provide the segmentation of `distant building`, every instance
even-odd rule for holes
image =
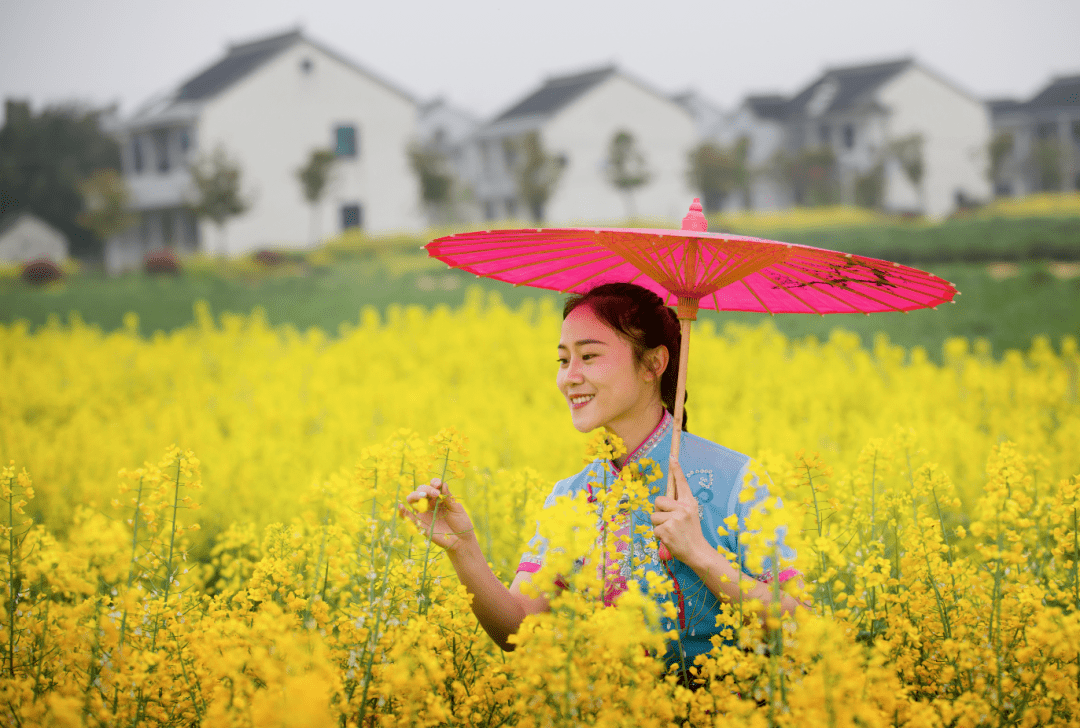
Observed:
[[[995,100],[988,102],[993,118],[994,140],[991,151],[995,194],[1001,196],[1018,196],[1041,191],[1080,191],[1080,75],[1057,77],[1026,102],[1011,100]]]
[[[141,213],[141,225],[106,245],[106,266],[111,271],[137,264],[144,252],[160,247],[237,254],[266,246],[299,247],[311,245],[312,214],[295,174],[316,148],[331,148],[338,156],[331,183],[319,208],[317,226],[322,235],[336,234],[344,228],[359,227],[376,232],[419,227],[421,223],[415,175],[408,166],[407,145],[416,132],[417,104],[407,92],[296,31],[229,47],[225,56],[180,85],[176,90],[144,106],[118,128],[124,175],[136,209]],[[251,202],[249,210],[228,222],[223,252],[212,224],[194,219],[188,209],[194,194],[189,167],[200,156],[221,147],[242,168],[242,190]]]
[[[699,139],[706,139],[712,136],[718,125],[722,124],[726,113],[712,101],[696,91],[689,90],[671,95],[671,99],[686,109],[694,119]]]
[[[912,59],[830,69],[790,99],[779,96],[750,96],[713,136],[729,145],[744,135],[750,140],[751,192],[748,207],[767,210],[812,203],[807,181],[791,171],[810,152],[830,161],[827,174],[834,191],[834,201],[844,204],[867,204],[887,210],[942,217],[967,201],[987,199],[991,193],[986,173],[991,118],[984,103]]]
[[[694,195],[686,180],[688,154],[698,141],[694,118],[684,107],[632,76],[612,67],[550,79],[475,132],[469,145],[466,168],[472,170],[471,184],[481,216],[485,219],[529,218],[527,203],[520,198],[513,173],[517,161],[514,142],[536,131],[545,150],[562,162],[562,173],[543,211],[545,221],[553,224],[624,220],[632,210],[636,217],[655,218],[677,226]],[[651,179],[628,196],[614,186],[608,179],[608,156],[612,139],[621,131],[629,132],[643,157]]]
[[[790,152],[814,146],[829,147],[835,156],[841,203],[854,204],[858,185],[877,173],[881,176],[881,206],[886,210],[918,212],[933,217],[943,217],[965,200],[985,200],[991,195],[986,173],[987,151],[990,140],[990,115],[984,103],[911,59],[829,70],[792,99],[787,108],[788,148]],[[906,174],[895,144],[916,138],[921,171],[917,181]]]
[[[723,147],[732,148],[745,138],[748,142],[747,163],[750,180],[748,187],[749,199],[744,199],[741,192],[734,193],[724,204],[725,209],[752,209],[764,211],[774,211],[794,205],[793,193],[789,185],[779,174],[775,164],[778,154],[784,150],[786,140],[788,99],[780,95],[752,95],[747,97],[740,106],[712,129],[709,140]]]
[[[0,219],[0,262],[9,263],[25,263],[35,259],[46,258],[58,263],[63,261],[69,256],[69,242],[63,234],[51,225],[30,213],[10,213]]]
[[[474,193],[469,181],[475,178],[474,160],[469,153],[469,141],[481,125],[481,121],[467,111],[452,104],[440,97],[420,106],[417,129],[417,142],[422,148],[435,153],[442,162],[444,172],[452,179],[447,200],[439,209],[427,209],[429,225],[479,217]]]

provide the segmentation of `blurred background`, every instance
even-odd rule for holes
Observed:
[[[470,284],[497,291],[512,302],[543,294],[470,279],[427,259],[418,248],[434,236],[472,228],[589,224],[676,227],[695,196],[704,203],[711,228],[869,255],[926,268],[956,283],[964,296],[948,310],[900,316],[779,317],[775,324],[787,334],[826,336],[834,326],[924,347],[937,359],[947,336],[980,337],[991,352],[1028,347],[1034,335],[1076,335],[1080,324],[1080,4],[1063,0],[1027,2],[734,3],[548,2],[541,8],[495,3],[186,2],[181,6],[113,0],[90,3],[0,0],[0,96],[4,101],[0,145],[0,324],[24,320],[34,328],[73,312],[108,331],[121,326],[125,312],[139,312],[144,334],[191,322],[193,302],[206,299],[214,311],[265,308],[270,321],[335,330],[368,305],[461,303]],[[728,313],[717,319],[755,321],[759,316]]]

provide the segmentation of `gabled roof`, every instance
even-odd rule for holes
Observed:
[[[564,107],[595,86],[617,73],[615,66],[611,66],[591,71],[567,76],[548,78],[539,89],[526,97],[495,118],[493,123],[517,117],[550,115]]]
[[[255,41],[231,46],[224,58],[189,80],[180,87],[175,98],[179,101],[204,99],[215,95],[242,78],[283,51],[302,40],[301,34],[299,30]]]
[[[1014,99],[990,99],[985,102],[993,118],[994,117],[1010,113],[1023,109],[1025,103]]]
[[[788,109],[792,115],[815,115],[835,112],[853,108],[868,99],[874,91],[898,74],[913,65],[913,59],[903,59],[884,63],[829,69],[817,80],[793,98]],[[812,103],[816,97],[822,108],[813,110],[816,114],[810,114]]]
[[[299,43],[307,43],[355,70],[364,74],[387,89],[408,100],[415,103],[416,99],[409,93],[375,73],[316,41],[307,37],[298,29],[289,32],[248,42],[231,45],[223,58],[183,83],[176,92],[155,102],[160,109],[155,110],[152,103],[136,116],[155,116],[167,107],[198,105],[200,101],[211,98],[242,79],[286,50]]]
[[[1056,78],[1046,87],[1024,105],[1031,110],[1055,107],[1080,107],[1080,75]]]
[[[744,103],[759,118],[783,121],[787,117],[789,110],[789,101],[785,96],[775,94],[767,95],[752,95],[747,97]]]

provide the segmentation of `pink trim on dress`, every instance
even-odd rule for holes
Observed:
[[[666,408],[662,412],[662,416],[659,422],[647,438],[628,456],[624,459],[623,467],[633,463],[640,459],[650,452],[666,434],[673,421],[673,418]],[[622,468],[615,468],[612,462],[612,468],[617,474]]]
[[[540,564],[534,562],[522,561],[517,568],[516,572],[536,573],[541,569]]]

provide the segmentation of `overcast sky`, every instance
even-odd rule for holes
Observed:
[[[222,56],[227,45],[301,27],[306,33],[424,100],[440,95],[484,118],[506,107],[549,76],[615,63],[666,93],[694,89],[728,109],[748,93],[794,93],[826,68],[912,56],[978,97],[1029,97],[1055,75],[1080,74],[1080,0],[772,0],[768,2],[706,2],[617,0],[546,0],[539,2],[412,0],[353,1],[305,0],[0,0],[0,98],[28,98],[35,107],[71,101],[100,105],[117,102],[126,115],[152,95],[167,91]]]

